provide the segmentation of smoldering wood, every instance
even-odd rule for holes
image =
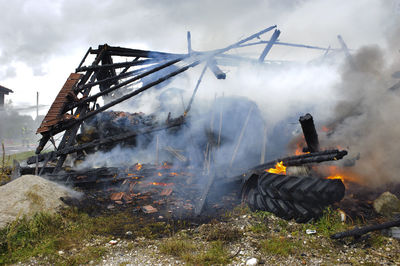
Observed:
[[[249,177],[253,174],[258,174],[262,173],[267,169],[275,167],[276,163],[282,162],[286,167],[295,166],[299,166],[324,162],[340,160],[349,153],[345,150],[339,150],[335,149],[333,150],[327,150],[295,156],[292,156],[281,158],[276,159],[249,169],[246,171],[242,171],[240,175],[228,177],[223,182],[240,182]],[[218,169],[217,171],[219,176],[224,176],[225,169]],[[240,169],[236,169],[236,172],[240,172]]]
[[[57,151],[66,147],[69,147],[74,144],[76,135],[80,126],[79,122],[71,126],[73,127],[68,128],[64,134],[62,139],[57,149]],[[85,75],[81,79],[80,83],[78,85],[86,83],[89,79],[92,83],[95,79],[97,74],[93,71],[87,71]],[[66,158],[66,154],[62,154],[58,159],[57,164],[53,172],[55,173],[59,171],[62,167]],[[84,115],[89,109],[87,105],[80,105],[76,110],[74,114],[75,117],[80,115]],[[106,51],[107,46],[103,46],[102,52],[98,54],[92,65],[98,65],[100,62]],[[83,96],[86,97],[88,96],[91,90],[90,88],[86,88],[83,93]],[[55,136],[54,132],[50,133]]]
[[[226,79],[226,73],[225,73],[219,68],[215,59],[212,59],[208,64],[210,69],[213,73],[217,79]]]
[[[370,232],[375,231],[386,229],[397,226],[400,226],[400,218],[395,220],[379,224],[371,225],[359,228],[357,227],[354,229],[338,233],[331,235],[332,240],[333,239],[340,239],[348,237],[360,238],[361,236]]]
[[[165,52],[153,51],[136,49],[120,47],[108,46],[108,52],[112,55],[116,56],[137,57],[151,58],[162,59],[170,59],[174,57],[180,57],[185,55],[186,54],[167,53]],[[98,54],[100,50],[96,49],[91,51],[91,54]]]
[[[52,154],[53,159],[60,156],[65,156],[72,153],[88,149],[97,147],[102,145],[106,145],[111,143],[115,143],[119,142],[136,137],[137,136],[168,129],[174,127],[180,126],[186,122],[183,120],[175,120],[169,124],[162,126],[155,126],[149,127],[140,131],[132,132],[118,135],[107,138],[94,140],[92,142],[79,145],[65,147],[65,148],[55,151],[53,155]],[[31,164],[36,162],[36,156],[31,156],[33,157],[28,158],[27,163]],[[45,160],[47,155],[41,154],[38,156],[38,160],[41,161]]]
[[[168,79],[183,72],[192,67],[196,66],[201,62],[215,60],[215,57],[220,55],[232,49],[240,48],[243,44],[268,32],[276,28],[276,25],[264,29],[224,48],[205,52],[195,52],[188,54],[165,53],[161,52],[108,46],[107,44],[99,45],[98,49],[89,49],[79,65],[77,71],[85,71],[79,82],[73,89],[76,95],[80,92],[83,96],[79,102],[67,102],[64,110],[64,114],[70,110],[72,115],[67,118],[61,119],[47,131],[42,133],[43,136],[36,151],[39,155],[50,136],[52,136],[65,130],[64,135],[57,149],[59,158],[55,172],[60,170],[66,157],[64,153],[59,152],[71,147],[76,147],[75,142],[76,134],[82,122],[91,117],[148,89],[163,82]],[[131,83],[139,80],[143,77],[175,63],[174,60],[181,61],[190,57],[191,61],[187,61],[186,65],[132,92],[117,98],[113,94],[114,100],[102,106],[94,105],[99,97],[111,92]],[[119,81],[124,78],[128,78],[128,70],[132,65],[152,63],[158,62],[159,65],[150,70],[135,76],[131,79]],[[113,63],[113,56],[119,56],[134,57],[132,61],[121,63]],[[96,58],[90,66],[82,66],[89,54],[95,54]],[[89,97],[92,87],[96,85],[100,86],[101,92]],[[222,71],[213,69],[219,77],[223,77]],[[115,68],[124,68],[117,76]],[[171,60],[165,64],[162,64],[163,60]],[[144,68],[134,70],[143,71]],[[92,108],[88,105],[92,104]]]
[[[304,137],[307,144],[308,151],[311,152],[315,152],[319,151],[319,144],[318,135],[316,131],[314,123],[313,118],[308,112],[306,115],[299,117],[299,121],[301,125]]]
[[[201,196],[198,201],[195,207],[195,215],[199,216],[201,214],[205,204],[207,198],[213,184],[216,176],[215,173],[214,174],[208,175],[208,178],[207,183],[202,192]]]
[[[112,69],[123,68],[129,66],[129,67],[134,66],[145,65],[158,63],[162,60],[154,59],[143,59],[145,60],[126,62],[116,63],[100,65],[92,66],[84,66],[77,69],[76,68],[76,72],[82,72],[92,70]]]
[[[184,112],[185,117],[186,116],[190,110],[195,96],[199,87],[199,86],[206,71],[208,66],[206,64],[203,69],[197,82],[192,95],[190,99],[187,107]]]
[[[245,130],[246,131],[249,120],[250,120],[251,114],[254,108],[254,105],[252,105],[249,110],[245,121],[242,128],[236,144],[233,152],[230,164],[230,167],[232,167],[237,155],[239,148],[241,144],[242,139],[244,135]]]
[[[122,87],[130,84],[143,78],[160,70],[170,66],[183,60],[185,58],[177,58],[179,59],[172,60],[166,63],[154,68],[149,70],[144,73],[140,74],[117,85],[91,96],[81,100],[80,102],[76,103],[70,107],[68,108],[71,109],[77,107],[83,104],[94,100],[101,96],[105,95],[118,89]],[[92,85],[87,84],[83,86],[83,88],[87,88],[92,87]],[[93,86],[98,84],[94,84],[96,82],[93,82],[94,85]]]
[[[339,42],[346,57],[348,61],[355,70],[357,67],[351,54],[346,44],[341,35],[338,35],[337,37]]]
[[[280,34],[280,32],[279,30],[275,30],[268,43],[261,54],[258,60],[259,62],[263,62],[265,58],[278,38]]]
[[[187,38],[188,50],[188,54],[191,54],[192,52],[191,38],[191,34],[190,31],[187,31]]]
[[[85,54],[77,68],[80,68],[82,66],[90,52],[91,52],[92,48],[93,47],[89,47],[89,48]]]
[[[279,45],[286,46],[311,49],[326,51],[326,50],[337,51],[342,51],[342,49],[332,48],[326,48],[317,46],[313,46],[309,45],[299,44],[284,42],[277,41],[273,43],[276,45]],[[245,47],[258,45],[263,44],[267,44],[270,42],[268,41],[259,41],[257,42],[249,43],[241,45],[241,47]]]

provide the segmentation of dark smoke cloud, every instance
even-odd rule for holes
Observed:
[[[338,145],[348,148],[352,155],[360,154],[360,158],[351,170],[357,174],[363,183],[371,186],[393,182],[400,182],[399,172],[400,168],[398,162],[400,147],[398,140],[400,133],[400,116],[398,109],[400,102],[400,92],[387,90],[394,82],[390,74],[391,59],[386,52],[377,46],[370,46],[359,49],[353,56],[354,65],[347,62],[342,68],[342,75],[341,82],[337,85],[337,89],[340,93],[342,99],[337,104],[334,121],[331,126],[335,130],[327,142],[333,146]]]

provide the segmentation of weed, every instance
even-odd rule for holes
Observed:
[[[264,211],[258,211],[254,212],[255,216],[262,219],[262,220],[266,220],[269,217],[273,215],[272,213]]]
[[[209,243],[212,245],[207,250],[199,253],[185,253],[182,257],[183,260],[189,264],[198,265],[221,265],[228,264],[231,260],[229,256],[229,254],[224,246],[222,241],[216,241]]]
[[[231,242],[240,239],[242,236],[242,232],[238,229],[227,225],[222,223],[217,223],[219,224],[211,225],[204,225],[202,228],[201,232],[204,236],[204,238],[208,241],[214,241],[218,240],[220,241]]]
[[[260,248],[263,253],[268,254],[273,254],[285,256],[292,255],[298,253],[301,247],[300,242],[297,240],[291,240],[281,236],[278,237],[271,237],[265,240],[260,243]]]
[[[0,263],[12,262],[25,259],[40,254],[53,254],[59,241],[57,234],[64,225],[60,215],[53,215],[45,213],[36,213],[31,220],[24,217],[12,223],[0,231]]]
[[[266,223],[262,222],[260,223],[255,224],[251,226],[250,225],[250,229],[253,233],[260,234],[264,233],[269,232],[269,229]]]
[[[160,246],[160,251],[165,254],[171,255],[180,258],[187,255],[186,253],[191,253],[195,251],[196,249],[196,245],[192,242],[188,240],[175,239],[171,239],[171,240],[164,241]]]
[[[346,230],[348,226],[345,224],[341,222],[341,218],[339,213],[335,211],[328,207],[328,208],[324,210],[324,213],[322,217],[310,225],[304,225],[308,228],[312,227],[310,228],[317,230],[319,234],[321,234],[327,237],[336,232]]]

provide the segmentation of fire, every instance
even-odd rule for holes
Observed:
[[[321,130],[326,133],[330,131],[330,129],[328,127],[324,126],[323,127],[322,125]]]
[[[340,179],[343,183],[345,179],[343,176],[339,175],[335,175],[333,176],[328,176],[327,179]]]
[[[330,166],[325,166],[323,169],[320,165],[318,171],[326,175],[326,179],[340,179],[345,185],[349,183],[350,182],[362,184],[362,179],[358,174],[353,171],[349,169],[342,168],[337,166],[332,165]]]
[[[137,163],[135,167],[136,170],[139,171],[142,169],[142,164],[138,163]]]
[[[161,178],[162,174],[163,173],[158,172],[158,176],[160,176]]]
[[[178,176],[178,173],[174,172],[169,173],[170,176]]]
[[[172,183],[164,183],[156,182],[152,182],[148,184],[151,184],[149,185],[162,186],[171,186],[174,184]]]
[[[266,172],[278,174],[286,174],[286,166],[284,166],[282,161],[280,162],[278,162],[275,166],[275,168],[271,168],[267,170],[265,170]]]

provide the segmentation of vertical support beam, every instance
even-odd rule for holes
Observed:
[[[316,131],[312,115],[308,113],[305,115],[300,117],[299,119],[305,139],[308,148],[308,152],[318,152],[319,150],[319,142],[318,135]]]
[[[78,123],[70,129],[66,130],[60,143],[57,150],[61,150],[74,144],[75,137],[79,128],[81,123]],[[96,74],[93,70],[89,70],[82,78],[77,87],[84,84],[91,78],[92,83],[96,78]],[[61,170],[62,166],[64,163],[67,155],[61,155],[58,159],[57,164],[53,171],[54,174]],[[101,60],[105,54],[107,45],[103,45],[101,51],[98,55],[95,60],[92,64],[92,66],[98,65]],[[74,114],[75,116],[79,114],[81,116],[85,114],[88,110],[88,104],[84,104],[78,107]],[[91,91],[91,87],[87,87],[83,93],[84,97],[89,95],[90,91]]]
[[[187,33],[187,37],[188,51],[189,56],[192,52],[191,38],[191,34],[189,30]]]
[[[338,35],[337,37],[339,42],[346,57],[349,62],[354,69],[356,69],[356,65],[352,56],[350,53],[348,48],[341,35]]]
[[[263,62],[265,58],[271,49],[273,45],[277,40],[280,34],[280,30],[278,30],[276,29],[270,39],[267,45],[260,56],[258,61],[261,62]]]

